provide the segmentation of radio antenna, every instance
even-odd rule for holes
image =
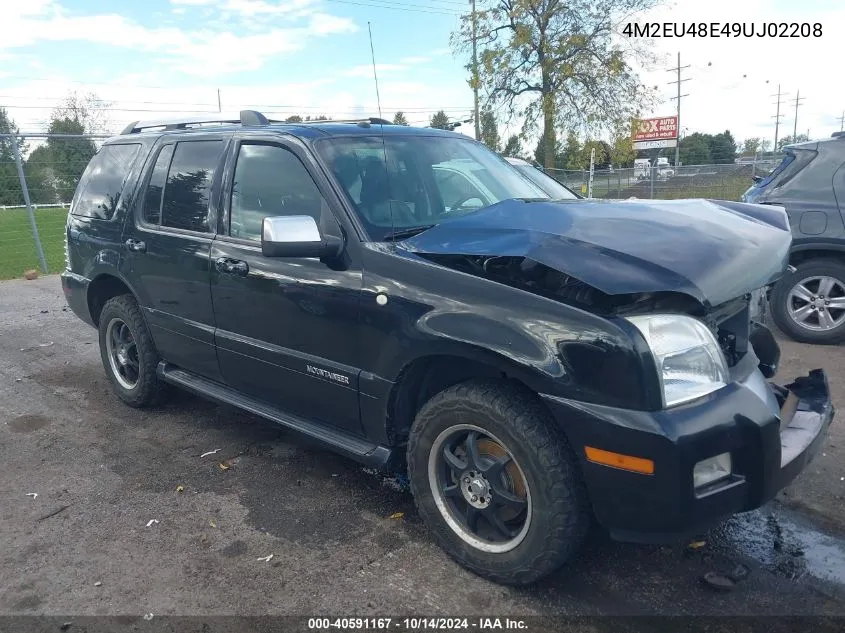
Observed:
[[[381,108],[379,91],[377,74],[372,35],[371,25],[368,20],[368,28],[372,62],[375,85],[377,100],[377,105],[379,114],[379,118],[382,118],[382,110]]]
[[[376,65],[372,35],[371,23],[368,20],[368,29],[370,46],[377,100],[377,105],[379,114],[379,118],[383,120],[378,83]],[[384,133],[384,127],[383,123],[379,123],[381,132],[381,136],[384,164],[385,183],[389,193],[390,187],[389,166]],[[392,236],[395,232],[395,226],[392,200],[388,192],[387,203],[390,215],[391,238],[394,243],[396,238]]]

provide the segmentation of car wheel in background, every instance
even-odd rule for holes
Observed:
[[[772,295],[770,308],[775,322],[779,328],[796,341],[815,344],[834,344],[845,340],[845,264],[836,260],[816,259],[806,261],[797,266],[795,271],[785,275],[777,284]]]

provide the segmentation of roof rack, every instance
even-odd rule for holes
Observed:
[[[190,125],[197,125],[215,123],[240,124],[244,126],[265,126],[271,123],[285,123],[286,121],[268,118],[260,112],[252,110],[241,110],[238,118],[217,116],[195,117],[175,119],[142,121],[136,121],[126,126],[120,135],[135,134],[147,129],[158,128],[164,128],[164,130],[184,130]],[[321,120],[303,121],[295,124],[332,123],[353,123],[367,127],[371,124],[378,125],[392,125],[390,121],[376,117],[366,117],[368,118],[341,120]]]

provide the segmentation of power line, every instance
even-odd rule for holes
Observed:
[[[691,79],[687,78],[682,79],[681,75],[681,71],[690,67],[689,65],[681,67],[681,56],[679,51],[677,57],[678,63],[677,67],[669,70],[669,72],[677,72],[677,80],[669,83],[668,85],[677,84],[677,96],[671,98],[677,100],[677,131],[680,132],[681,117],[680,119],[681,107],[681,99],[684,97],[689,96],[689,94],[681,95],[681,84]],[[680,139],[676,139],[675,156],[675,167],[678,168],[679,164],[679,157]]]
[[[476,140],[481,140],[480,127],[479,100],[479,78],[477,48],[477,31],[476,8],[476,0],[470,0],[471,7],[472,37],[472,67],[473,81],[474,105],[474,124]]]
[[[796,94],[795,105],[794,127],[792,140],[795,142],[797,141],[797,131],[798,113],[798,109],[801,101],[804,101],[804,98],[800,98],[800,90],[797,90]]]
[[[775,118],[775,132],[773,152],[779,151],[777,145],[778,141],[779,128],[780,120],[783,116],[780,112],[781,103],[782,98],[787,96],[787,94],[781,92],[781,86],[782,85],[778,84],[778,94],[770,96],[776,96],[778,99],[776,103],[777,107],[776,114],[773,118]]]
[[[457,16],[462,15],[462,12],[456,11],[424,8],[424,5],[410,5],[398,3],[384,4],[372,4],[378,1],[388,2],[390,0],[368,0],[368,2],[358,2],[351,0],[328,0],[326,1],[345,4],[402,11]]]

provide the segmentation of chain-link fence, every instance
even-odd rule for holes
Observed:
[[[642,198],[657,199],[708,198],[728,200],[738,200],[753,182],[753,177],[767,175],[778,163],[767,161],[754,163],[684,166],[676,167],[664,165],[594,171],[592,186],[592,197],[611,199]],[[545,169],[547,173],[575,192],[588,196],[589,170],[569,170]]]
[[[59,272],[64,266],[64,233],[68,207],[80,178],[102,137],[87,135],[57,135],[34,134],[17,137],[0,134],[0,279],[20,277],[28,271],[47,273]]]
[[[0,279],[19,277],[32,270],[47,273],[60,272],[64,265],[64,230],[68,208],[80,177],[103,137],[91,136],[32,134],[18,137],[0,134]],[[625,199],[630,197],[663,199],[682,198],[708,198],[737,200],[751,184],[754,176],[765,175],[777,165],[775,161],[744,164],[682,166],[677,169],[667,166],[605,170],[593,172],[592,196],[596,198]],[[574,191],[587,195],[589,171],[548,170],[546,171]]]

